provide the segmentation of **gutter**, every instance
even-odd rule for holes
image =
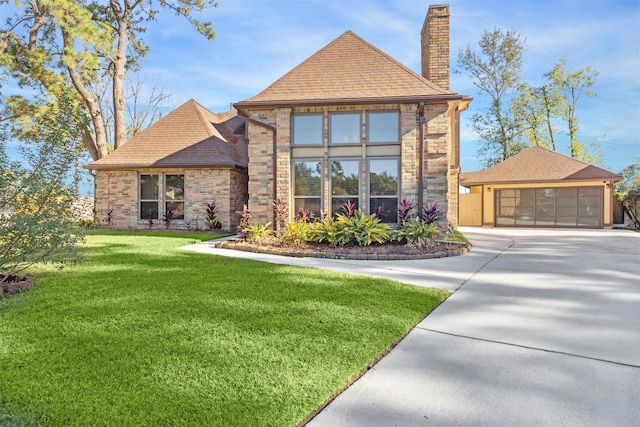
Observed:
[[[289,108],[299,106],[319,106],[360,104],[364,105],[371,104],[412,103],[416,102],[425,103],[439,103],[453,101],[465,101],[468,97],[453,92],[449,94],[431,95],[376,97],[368,98],[341,98],[313,99],[275,100],[253,101],[242,101],[233,105],[238,110],[250,108]]]
[[[422,100],[418,105],[419,127],[418,131],[419,135],[419,144],[418,151],[419,149],[418,180],[417,184],[418,190],[418,211],[417,215],[420,216],[423,204],[424,176],[424,131],[423,129],[425,121],[424,112],[424,103]]]

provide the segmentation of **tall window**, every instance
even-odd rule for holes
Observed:
[[[376,111],[367,113],[367,128],[368,132],[367,139],[368,143],[400,143],[399,116],[399,112],[395,111]]]
[[[359,204],[359,160],[333,160],[331,163],[331,213],[334,215],[341,212],[341,208],[349,201],[357,208]]]
[[[361,126],[360,121],[361,117],[360,113],[331,113],[329,117],[330,137],[330,144],[357,144],[361,143]]]
[[[139,219],[158,219],[159,203],[159,175],[156,174],[152,175],[140,175],[140,202]]]
[[[398,196],[399,192],[398,165],[398,159],[371,159],[369,162],[369,214],[377,213],[381,218],[381,221],[385,223],[397,223]]]
[[[302,114],[302,115],[293,115],[293,136],[292,140],[294,145],[323,145],[323,114]]]
[[[165,177],[165,213],[173,210],[173,219],[177,219],[179,220],[184,219],[184,175],[179,175],[167,174]]]
[[[322,162],[318,161],[299,161],[294,163],[294,201],[296,214],[302,208],[312,213],[315,217],[319,218],[321,209],[321,198],[322,194],[321,190]]]

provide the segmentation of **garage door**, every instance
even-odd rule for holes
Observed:
[[[600,187],[562,187],[556,188],[502,189],[496,191],[496,211],[495,225],[500,226],[568,227],[587,227],[600,228],[602,215],[602,192]]]

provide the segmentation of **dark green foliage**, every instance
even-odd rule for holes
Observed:
[[[415,217],[403,222],[401,225],[400,229],[396,230],[393,237],[400,242],[404,242],[408,245],[420,248],[429,248],[434,246],[436,237],[440,236],[441,232],[434,223],[428,223],[419,217]]]
[[[368,246],[374,243],[383,243],[389,238],[389,228],[387,224],[382,223],[376,214],[364,215],[361,209],[355,209],[350,217],[339,213],[335,219],[326,219],[313,225],[311,229],[310,240],[320,243],[326,242],[334,246],[356,245],[361,246]]]

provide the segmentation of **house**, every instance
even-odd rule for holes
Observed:
[[[224,228],[235,228],[239,221],[236,213],[247,201],[247,141],[245,137],[245,123],[234,110],[220,114],[214,114],[193,100],[189,100],[107,156],[84,167],[95,170],[95,209],[98,217],[104,219],[108,211],[112,211],[111,220],[114,227],[137,229],[148,227],[150,219],[158,224],[169,209],[173,212],[172,227],[184,228],[198,224],[205,228],[205,204],[215,200],[218,210],[218,217]]]
[[[349,200],[367,213],[381,212],[383,222],[396,223],[399,200],[405,197],[420,205],[437,202],[454,226],[457,220],[460,111],[465,110],[472,99],[449,90],[449,6],[442,5],[429,7],[421,34],[422,75],[417,74],[350,31],[343,34],[255,96],[233,105],[246,118],[249,143],[249,207],[255,222],[273,222],[272,200],[280,198],[289,202],[291,219],[301,207],[319,217],[322,213],[335,214]]]
[[[215,198],[222,210],[220,217],[224,229],[232,229],[239,223],[235,213],[247,199],[253,222],[275,224],[272,202],[280,197],[288,203],[290,220],[302,208],[317,216],[339,212],[341,206],[350,201],[367,213],[381,213],[383,222],[396,223],[398,203],[404,197],[420,205],[437,202],[451,224],[457,223],[459,158],[460,112],[466,109],[472,99],[449,90],[449,6],[430,6],[421,32],[422,74],[418,74],[350,31],[344,33],[255,96],[234,104],[235,113],[213,114],[193,101],[188,102],[106,157],[86,166],[96,171],[96,210],[103,213],[112,208],[116,227],[145,228],[149,217],[161,217],[169,208],[178,214],[172,225],[181,226],[203,215],[202,204]]]
[[[460,184],[470,189],[470,194],[460,194],[460,225],[600,228],[611,227],[613,223],[613,203],[614,183],[621,180],[621,176],[600,168],[566,156],[542,147],[533,146],[485,170],[460,174]]]

